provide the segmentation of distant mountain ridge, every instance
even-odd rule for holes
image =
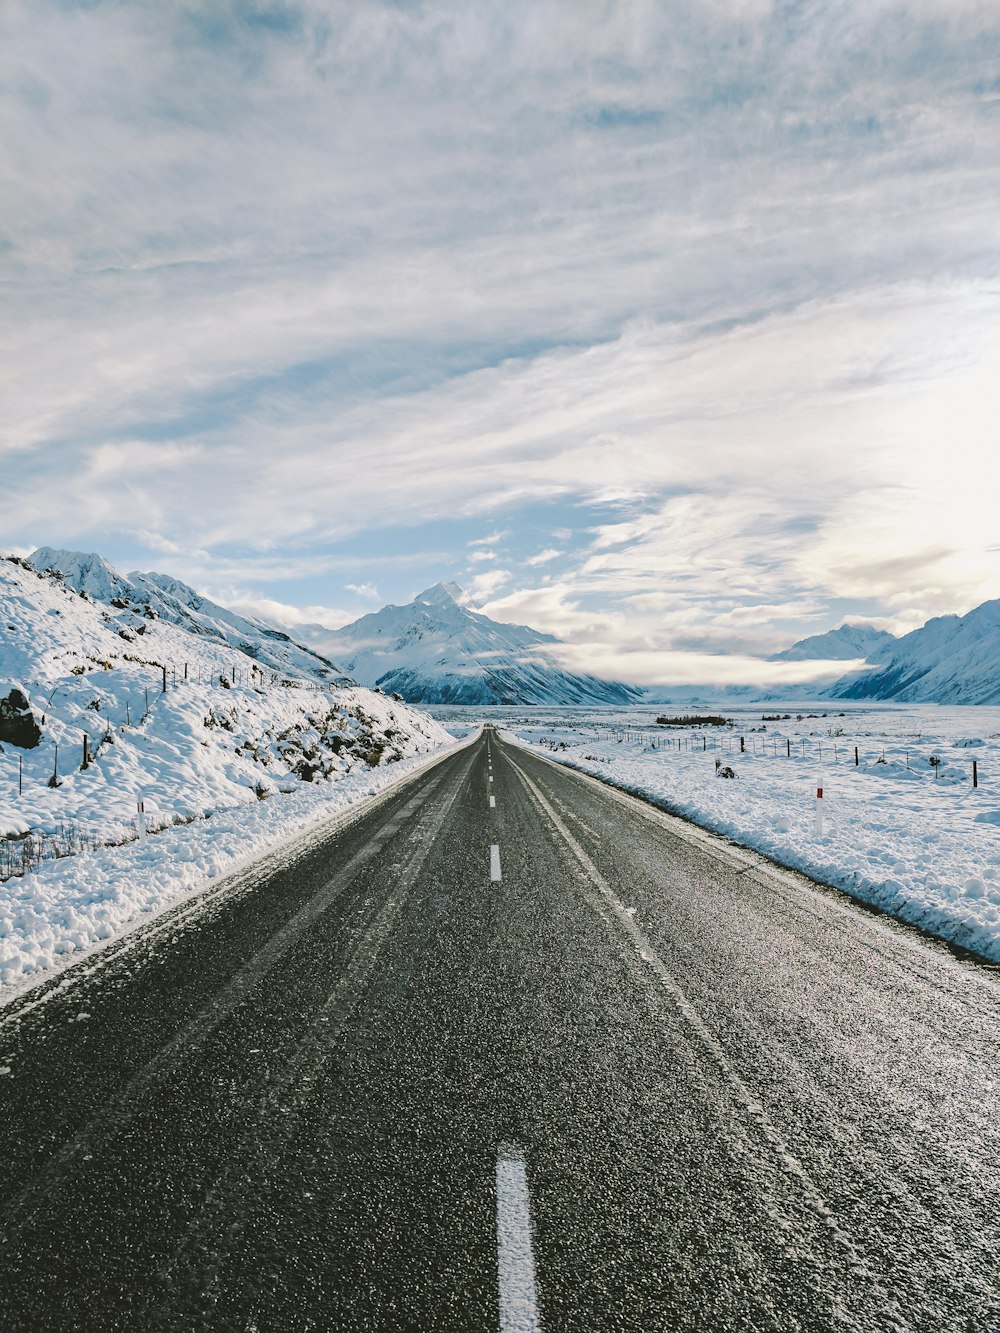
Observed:
[[[387,606],[335,631],[310,626],[306,639],[321,651],[337,659],[359,683],[398,693],[410,703],[493,704],[628,704],[640,701],[644,693],[635,687],[565,670],[546,648],[560,640],[529,627],[499,623],[465,605],[465,593],[455,584],[437,583],[404,606]]]
[[[66,585],[116,610],[127,626],[128,612],[141,616],[148,610],[164,620],[198,636],[229,645],[272,670],[306,676],[328,684],[345,683],[346,677],[336,666],[316,651],[295,642],[287,633],[263,621],[235,613],[206,598],[173,576],[135,571],[124,577],[99,554],[42,547],[33,552],[28,561],[38,571],[57,570]]]
[[[879,662],[890,658],[893,645],[898,642],[897,637],[886,631],[860,625],[845,624],[836,629],[802,639],[783,651],[772,654],[768,660],[773,661],[842,660],[866,660],[870,662]]]
[[[40,547],[28,558],[35,570],[58,570],[64,585],[107,607],[117,633],[142,634],[152,616],[205,640],[233,648],[271,670],[331,684],[358,683],[396,693],[412,703],[630,705],[674,695],[677,691],[649,690],[566,670],[551,650],[560,640],[530,627],[498,623],[468,606],[465,594],[456,583],[437,583],[404,607],[387,606],[335,631],[316,625],[295,626],[294,637],[268,622],[228,610],[170,575],[135,572],[123,576],[98,554]],[[807,637],[768,658],[772,662],[866,661],[864,669],[850,671],[829,685],[802,685],[812,697],[942,704],[1000,704],[1000,598],[983,603],[965,615],[944,615],[899,638],[868,626],[844,624],[825,633]],[[726,694],[758,693],[750,687],[727,687]]]
[[[827,690],[827,696],[835,698],[954,704],[1000,704],[1000,598],[984,602],[963,616],[947,615],[930,619],[924,626],[894,641],[889,658],[882,658],[872,670],[848,673]]]
[[[918,629],[899,637],[869,627],[845,624],[824,634],[811,636],[770,657],[771,661],[865,660],[865,667],[850,671],[816,692],[820,698],[950,704],[1000,704],[1000,599],[987,601],[963,616],[953,614],[933,618]]]

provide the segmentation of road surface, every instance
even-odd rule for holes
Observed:
[[[0,1012],[0,1330],[412,1330],[615,1333],[619,1330],[1000,1330],[997,1266],[1000,986],[996,970],[956,956],[913,932],[486,732],[323,841],[264,862],[227,888],[181,908]]]

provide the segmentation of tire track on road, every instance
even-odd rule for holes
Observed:
[[[124,1131],[141,1109],[144,1100],[157,1084],[169,1081],[174,1070],[193,1055],[267,977],[306,932],[340,899],[362,872],[379,855],[417,809],[432,798],[448,778],[447,770],[435,778],[429,789],[420,788],[346,864],[292,916],[168,1042],[130,1079],[126,1085],[51,1156],[42,1170],[2,1208],[0,1234],[7,1245],[30,1224],[39,1211],[58,1193],[60,1183],[82,1159],[93,1156]]]
[[[721,1044],[664,963],[646,935],[536,784],[514,760],[509,761],[529,793],[584,872],[584,897],[610,927],[630,945],[630,952],[642,965],[642,975],[655,980],[660,989],[668,995],[701,1048],[711,1059],[734,1100],[740,1105],[759,1135],[767,1143],[783,1173],[795,1181],[806,1203],[839,1248],[856,1276],[867,1280],[876,1291],[878,1284],[868,1265],[838,1221],[826,1199],[804,1165],[778,1130],[765,1108],[733,1066]]]
[[[418,833],[413,850],[403,859],[395,885],[362,934],[346,966],[278,1077],[270,1082],[229,1156],[228,1161],[157,1279],[162,1288],[198,1293],[202,1307],[215,1304],[226,1259],[239,1241],[254,1210],[260,1185],[278,1162],[349,1019],[357,1009],[383,949],[399,919],[417,879],[470,775],[472,757],[450,792]],[[171,1327],[177,1308],[169,1297],[149,1313],[150,1324]]]

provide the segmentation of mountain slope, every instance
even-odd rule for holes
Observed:
[[[258,658],[214,635],[176,624],[147,604],[140,613],[132,601],[105,605],[92,594],[135,587],[97,557],[86,557],[72,572],[92,593],[76,590],[65,577],[40,573],[23,560],[0,558],[0,853],[8,838],[38,840],[61,847],[69,829],[78,845],[129,840],[139,799],[156,808],[159,824],[181,823],[348,775],[439,748],[450,741],[448,734],[428,716],[363,688],[325,685],[306,671],[261,671]],[[299,650],[310,670],[315,656]]]
[[[340,661],[347,672],[360,682],[394,692],[413,703],[496,704],[622,704],[641,700],[641,691],[628,686],[566,671],[546,648],[559,640],[528,627],[499,623],[462,605],[463,593],[455,584],[436,584],[405,606],[388,606],[335,631],[309,626],[308,641]]]
[[[875,670],[851,673],[839,680],[827,692],[830,698],[890,700],[901,702],[928,702],[954,704],[1000,704],[1000,599],[983,603],[964,616],[948,615],[931,619],[924,626],[895,641],[889,661],[882,661]]]
[[[772,661],[847,660],[866,660],[877,663],[889,660],[894,646],[898,641],[895,636],[886,631],[864,626],[845,624],[836,629],[802,639],[787,649],[771,655],[768,660]]]
[[[135,572],[123,577],[101,555],[42,547],[32,553],[28,562],[39,571],[58,571],[66,585],[120,612],[129,612],[146,620],[156,617],[169,622],[191,634],[226,644],[274,671],[313,678],[325,684],[347,683],[342,673],[323,656],[293,641],[286,633],[262,621],[235,613],[211,601],[171,575]]]

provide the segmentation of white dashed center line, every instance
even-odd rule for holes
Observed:
[[[489,804],[490,808],[495,808],[496,804],[496,799],[494,795],[489,795]]]
[[[497,1237],[500,1320],[501,1333],[541,1333],[541,1324],[535,1287],[535,1268],[532,1247],[530,1205],[524,1157],[516,1146],[502,1145],[499,1152],[496,1170]]]
[[[490,850],[490,873],[491,881],[501,881],[500,857],[498,845],[491,845]]]

